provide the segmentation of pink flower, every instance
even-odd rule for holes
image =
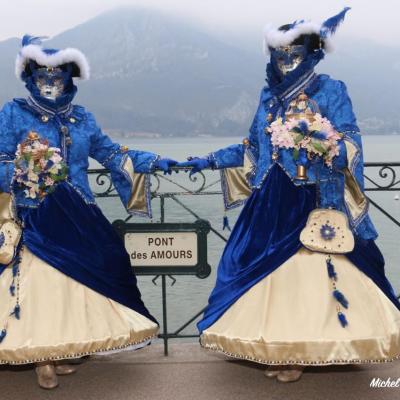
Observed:
[[[294,142],[293,138],[289,132],[273,132],[271,136],[271,141],[274,146],[286,148],[290,148],[294,147]]]
[[[51,178],[47,176],[44,183],[45,183],[46,186],[50,186],[54,185],[54,180]]]
[[[42,169],[44,169],[47,165],[47,160],[46,160],[42,158],[39,160],[39,164]]]

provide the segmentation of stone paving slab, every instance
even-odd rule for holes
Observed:
[[[293,399],[316,400],[354,400],[393,400],[400,399],[400,388],[383,388],[377,389],[369,387],[372,377],[400,379],[400,362],[352,366],[332,366],[308,368],[299,382],[284,384],[265,378],[263,374],[264,367],[256,364],[241,361],[229,360],[222,356],[201,349],[197,343],[175,343],[170,346],[170,357],[163,357],[163,346],[158,343],[136,352],[128,352],[110,356],[96,356],[80,365],[79,370],[75,375],[60,378],[60,387],[52,391],[46,391],[37,387],[33,366],[13,367],[0,367],[0,400],[45,400],[49,399],[62,400],[179,400],[289,400]]]

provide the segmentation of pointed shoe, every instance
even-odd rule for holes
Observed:
[[[46,363],[48,364],[37,364],[35,368],[38,383],[41,388],[49,390],[56,388],[58,385],[58,379],[56,374],[54,365],[50,363]]]
[[[286,369],[280,372],[277,376],[277,380],[280,382],[285,383],[294,382],[298,381],[301,377],[303,373],[304,367],[302,366],[296,366],[298,365],[291,367],[290,369]]]
[[[55,371],[57,375],[69,375],[75,373],[77,370],[78,369],[76,365],[60,363],[56,363],[55,366]]]
[[[283,370],[284,370],[285,366],[279,365],[269,365],[267,369],[265,370],[264,375],[268,378],[272,378],[270,379],[277,377],[279,373]]]

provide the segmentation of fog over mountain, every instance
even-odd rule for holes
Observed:
[[[135,132],[148,132],[166,135],[192,135],[201,134],[224,135],[246,135],[258,103],[259,93],[265,82],[265,60],[261,51],[260,38],[237,41],[232,37],[218,37],[189,24],[185,21],[159,12],[141,9],[119,9],[101,15],[61,34],[46,42],[46,46],[59,48],[76,47],[82,50],[89,59],[92,71],[91,81],[80,84],[77,101],[93,111],[103,128],[115,134],[127,134]],[[400,101],[398,72],[400,68],[400,49],[385,48],[369,42],[343,41],[337,44],[337,53],[326,58],[318,69],[346,82],[363,132],[371,134],[390,134],[400,132],[400,120],[397,109]],[[0,43],[0,88],[0,100],[4,102],[13,97],[24,95],[25,87],[14,77],[14,61],[21,39],[10,39]]]

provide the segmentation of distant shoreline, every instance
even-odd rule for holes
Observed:
[[[105,129],[104,131],[108,133],[112,138],[119,139],[157,139],[164,138],[162,139],[171,138],[214,138],[235,137],[242,138],[247,134],[235,134],[231,133],[223,134],[206,134],[190,133],[186,135],[174,134],[166,134],[147,132],[128,132],[130,133],[117,132],[110,130]],[[373,133],[362,133],[362,136],[400,136],[400,132],[396,133],[379,133],[381,134]]]

